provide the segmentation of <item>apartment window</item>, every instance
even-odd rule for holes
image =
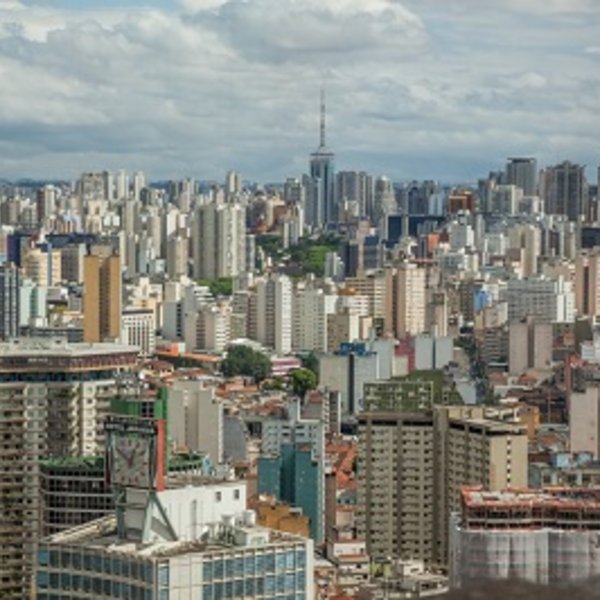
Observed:
[[[220,502],[222,498],[222,495],[220,491],[217,491],[215,495],[215,498],[216,502]]]
[[[240,491],[239,489],[235,489],[234,492],[234,500],[239,500],[240,498]]]

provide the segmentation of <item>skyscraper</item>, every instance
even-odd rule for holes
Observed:
[[[320,145],[310,156],[310,176],[313,185],[309,189],[306,220],[308,225],[318,228],[337,221],[337,204],[335,200],[335,168],[334,164],[335,154],[326,147],[326,112],[324,91],[321,91]]]
[[[121,307],[122,303],[121,292],[122,283],[120,258],[110,246],[94,246],[89,255],[84,258],[84,290],[83,294],[84,316],[84,341],[89,342],[113,341],[119,339],[121,331]]]
[[[537,195],[537,162],[535,158],[509,158],[506,167],[506,184],[518,186],[522,189],[525,196]]]
[[[6,263],[0,266],[0,339],[4,339],[18,336],[19,316],[19,269],[12,263]]]
[[[570,221],[578,221],[587,214],[589,201],[589,190],[584,171],[586,167],[567,161],[560,164],[546,169],[543,174],[541,186],[545,202],[545,212],[549,214],[566,215]]]

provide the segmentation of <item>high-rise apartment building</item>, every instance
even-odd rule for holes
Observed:
[[[196,279],[216,279],[224,277],[235,277],[244,272],[246,265],[246,238],[245,215],[244,207],[239,204],[223,204],[212,203],[198,207],[192,227],[193,255],[194,257],[193,274]]]
[[[306,223],[316,228],[321,228],[338,220],[335,192],[335,154],[326,147],[325,105],[324,95],[322,92],[321,101],[320,144],[316,151],[310,155],[310,173],[311,185],[308,191],[306,218]]]
[[[70,344],[52,339],[22,339],[0,344],[0,468],[1,481],[0,492],[0,597],[15,600],[30,597],[29,590],[32,561],[39,535],[40,460],[49,456],[92,456],[102,449],[104,440],[103,419],[108,413],[119,373],[130,369],[136,364],[137,354],[134,349],[110,344]]]
[[[6,339],[18,336],[19,324],[19,269],[12,263],[5,263],[0,266],[0,339]]]
[[[399,266],[395,275],[395,280],[393,300],[394,328],[396,337],[401,338],[407,335],[416,335],[422,333],[426,327],[426,307],[427,303],[426,292],[426,269],[411,263],[405,262]]]
[[[122,311],[122,290],[121,263],[119,255],[115,253],[111,246],[93,246],[91,252],[84,259],[83,313],[84,317],[84,341],[94,343],[92,342],[114,341],[120,339]]]
[[[537,194],[537,180],[538,176],[537,169],[537,162],[535,158],[527,157],[529,158],[509,158],[507,163],[505,172],[506,182],[509,185],[514,185],[521,188],[525,196],[532,196]]]
[[[480,483],[495,491],[510,486],[520,487],[527,485],[527,437],[525,429],[518,425],[488,418],[483,407],[433,406],[436,386],[424,387],[415,381],[365,385],[366,411],[359,416],[358,492],[358,535],[366,540],[369,554],[376,558],[396,557],[407,559],[420,559],[430,564],[444,565],[447,561],[449,516],[459,506],[461,486]]]
[[[256,284],[256,306],[257,340],[266,347],[271,348],[281,355],[290,353],[292,348],[293,303],[292,298],[293,293],[291,280],[285,275],[272,275],[267,278],[259,279]]]
[[[326,352],[328,345],[328,316],[334,314],[337,297],[328,293],[324,290],[310,287],[295,289],[293,300],[293,319],[292,346],[295,351],[305,351]]]
[[[168,240],[166,244],[166,270],[170,279],[177,280],[182,276],[188,274],[189,239],[177,234],[173,234]]]

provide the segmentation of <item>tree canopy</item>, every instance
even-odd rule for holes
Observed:
[[[308,391],[317,387],[317,377],[311,370],[303,368],[294,369],[290,374],[293,392],[300,397],[303,398]]]
[[[251,347],[243,345],[236,345],[229,349],[226,357],[223,361],[221,367],[222,373],[227,377],[231,377],[240,375],[253,377],[257,383],[265,379],[270,374],[271,368],[270,358],[261,352],[253,350]]]
[[[200,285],[209,287],[211,294],[216,297],[219,296],[231,296],[233,289],[233,281],[231,277],[224,277],[212,280],[204,279],[198,281],[199,286]]]

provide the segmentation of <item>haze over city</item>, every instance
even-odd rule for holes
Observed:
[[[190,175],[207,179],[220,178],[226,169],[234,168],[253,181],[280,181],[304,171],[307,151],[317,146],[318,90],[326,87],[328,100],[328,142],[337,154],[339,167],[383,173],[397,180],[432,178],[447,182],[474,180],[514,155],[537,156],[540,165],[557,163],[566,158],[592,166],[598,158],[600,87],[598,72],[600,8],[594,0],[491,0],[486,2],[425,0],[300,0],[210,0],[102,2],[3,0],[0,4],[0,66],[5,88],[0,113],[0,172],[3,177],[76,178],[84,169],[143,169],[153,180]]]

